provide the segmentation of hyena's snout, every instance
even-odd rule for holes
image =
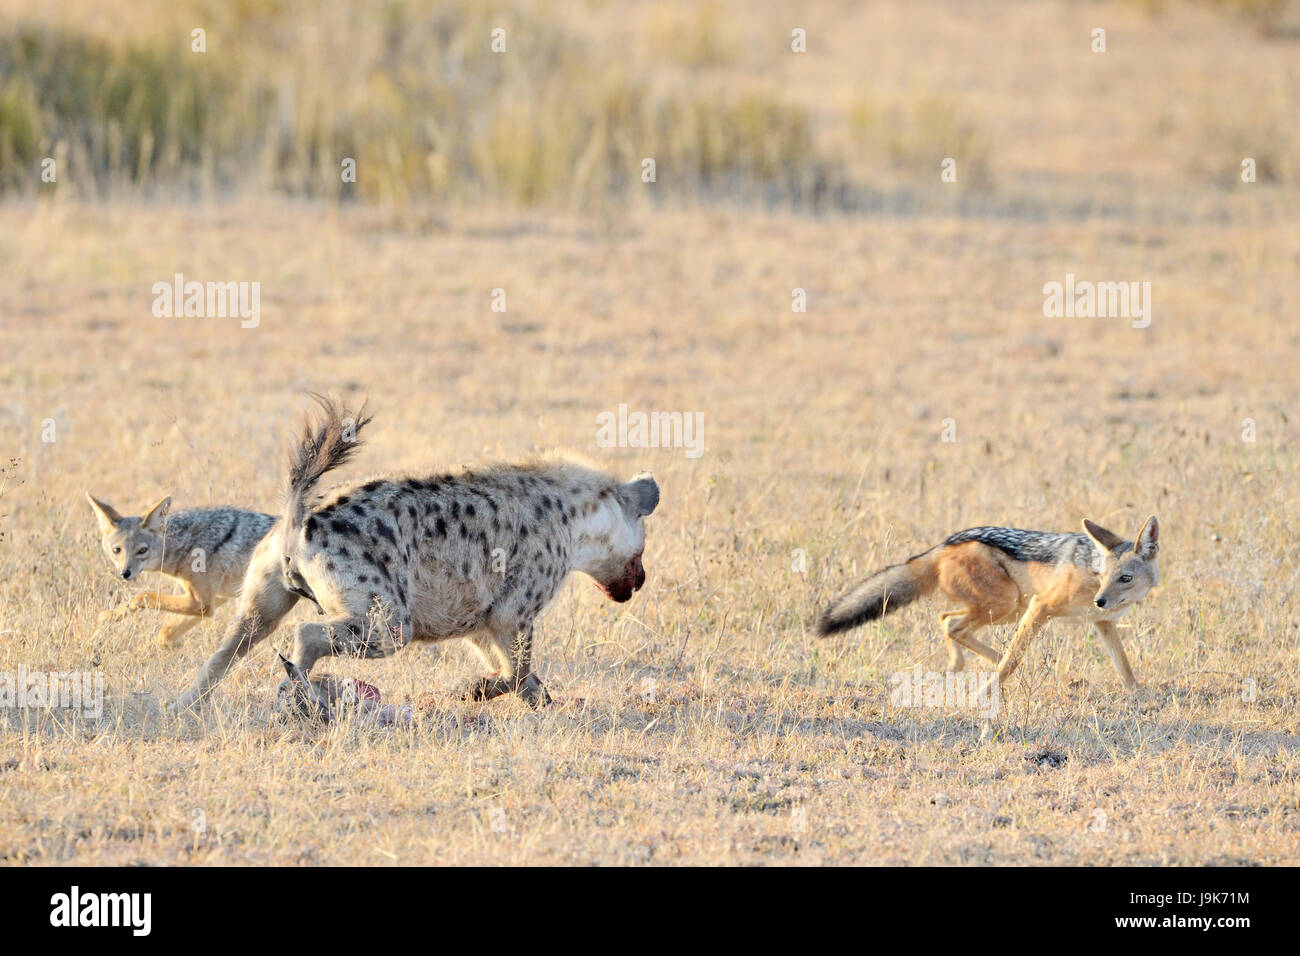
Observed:
[[[601,589],[611,600],[620,603],[630,600],[634,593],[644,585],[646,579],[646,575],[640,554],[636,554],[626,564],[620,577],[612,581],[598,585]]]

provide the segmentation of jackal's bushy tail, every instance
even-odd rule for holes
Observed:
[[[287,526],[295,528],[301,521],[307,494],[326,473],[344,464],[355,454],[361,443],[359,437],[362,428],[371,421],[364,402],[355,414],[350,414],[336,401],[317,393],[311,394],[323,411],[322,419],[314,424],[309,420],[305,422],[301,438],[289,455],[289,490],[285,513]]]
[[[934,548],[901,564],[888,567],[863,579],[831,605],[821,616],[814,627],[817,636],[827,636],[839,633],[883,616],[928,594],[937,587],[937,568],[939,548]]]

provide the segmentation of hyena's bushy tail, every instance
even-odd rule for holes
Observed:
[[[815,626],[817,636],[827,636],[839,633],[875,619],[926,596],[937,587],[937,572],[939,548],[934,548],[901,564],[888,567],[863,579],[838,599],[821,615]]]
[[[300,440],[291,451],[289,461],[289,488],[285,511],[286,523],[290,528],[301,523],[307,495],[326,473],[344,464],[355,454],[361,443],[359,436],[363,427],[371,421],[364,402],[357,412],[350,414],[337,402],[316,392],[311,395],[321,407],[323,415],[314,425],[309,418],[305,423]]]

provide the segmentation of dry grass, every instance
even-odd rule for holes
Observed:
[[[15,202],[0,207],[1,460],[18,459],[0,495],[0,670],[96,670],[106,680],[101,721],[36,710],[0,712],[0,859],[14,863],[1296,863],[1300,858],[1299,632],[1289,609],[1299,590],[1294,302],[1300,297],[1300,227],[1287,181],[1226,188],[1185,173],[1205,125],[1183,105],[1203,92],[1240,105],[1263,80],[1253,71],[1193,75],[1215,57],[1269,63],[1278,99],[1295,113],[1296,67],[1249,27],[1198,37],[1209,7],[1149,15],[1128,6],[1016,5],[979,10],[955,3],[930,33],[901,6],[825,7],[807,26],[832,49],[782,86],[791,101],[837,114],[847,141],[857,79],[927,55],[947,102],[975,102],[995,193],[973,208],[935,191],[887,216],[813,217],[747,208],[643,206],[600,220],[479,205],[439,209],[225,200],[194,204]],[[156,614],[100,626],[95,615],[125,595],[100,552],[82,490],[135,509],[170,491],[177,506],[219,503],[275,508],[284,448],[310,388],[369,395],[378,414],[361,463],[351,470],[440,467],[560,445],[626,473],[652,468],[664,495],[649,524],[648,587],[619,607],[576,579],[542,618],[538,647],[543,674],[563,705],[532,713],[513,700],[470,706],[450,696],[479,666],[460,645],[418,649],[382,662],[327,662],[421,707],[412,730],[279,728],[268,720],[277,669],[265,648],[223,683],[202,725],[171,722],[159,706],[187,683],[230,619],[224,612],[168,653],[152,644]],[[1127,697],[1093,637],[1056,623],[1031,650],[998,717],[888,706],[889,674],[944,663],[930,601],[839,639],[817,643],[804,627],[851,578],[976,523],[1071,529],[1086,515],[1131,534],[1150,511],[1162,519],[1164,584],[1121,630],[1143,690]],[[262,325],[242,331],[235,320],[152,318],[150,285],[174,274],[262,282]],[[1157,84],[1112,41],[1114,72],[1088,79],[1051,69],[1050,17],[1084,27],[1103,15],[1177,71]],[[1114,319],[1044,319],[1041,287],[1064,276],[1153,282],[1154,316],[1146,331]],[[706,452],[596,448],[596,416],[623,401],[633,409],[703,411]],[[743,71],[752,35],[747,25],[726,45],[685,51],[689,69]],[[573,30],[618,32],[617,16],[596,3]],[[969,57],[936,57],[948,31],[966,26]],[[1043,39],[1015,63],[1004,47],[1015,36]],[[655,43],[675,36],[686,16],[662,21]],[[790,312],[792,288],[808,290],[808,313]],[[492,289],[507,289],[508,312],[490,311]],[[861,57],[862,36],[877,37],[879,57]],[[957,442],[939,440],[945,418],[956,420]],[[1257,422],[1258,441],[1241,441],[1244,418]]]

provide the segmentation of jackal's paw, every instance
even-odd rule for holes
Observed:
[[[122,605],[117,607],[108,609],[102,612],[98,616],[99,623],[107,623],[118,620],[124,617],[131,609],[129,605]]]
[[[1005,683],[996,673],[991,677],[986,679],[984,683],[981,685],[978,699],[985,700],[999,700],[1005,697]]]

